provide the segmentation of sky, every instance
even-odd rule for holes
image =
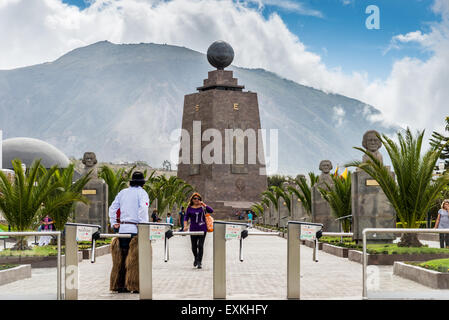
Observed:
[[[329,92],[340,93],[372,105],[382,111],[382,121],[420,129],[443,131],[445,118],[449,112],[449,0],[0,0],[0,70],[21,67],[53,60],[73,49],[103,40],[119,43],[155,42],[184,46],[204,53],[211,42],[220,39],[230,42],[236,53],[234,64],[242,67],[263,68],[300,83]],[[365,24],[371,13],[366,13],[367,7],[373,5],[379,9],[379,29],[368,29]]]

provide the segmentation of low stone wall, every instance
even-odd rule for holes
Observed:
[[[449,258],[449,254],[367,254],[367,265],[394,265],[394,262],[399,261],[426,261],[436,259]],[[363,256],[362,251],[354,250],[349,250],[348,255],[348,259],[355,262],[362,263],[362,258]]]
[[[15,281],[24,279],[32,277],[31,276],[31,265],[29,264],[25,264],[27,265],[22,265],[12,268],[0,271],[0,285],[4,285]]]
[[[347,248],[337,246],[325,243],[323,243],[322,246],[322,250],[325,252],[339,257],[346,258],[348,257],[348,253],[349,249]]]
[[[419,240],[430,241],[435,241],[439,242],[439,234],[423,233],[417,235]]]
[[[0,264],[30,264],[32,268],[46,268],[57,267],[57,257],[55,256],[28,257],[24,256],[20,257],[12,256],[4,256],[0,258]],[[83,258],[83,254],[80,250],[78,253],[78,262],[82,262]],[[61,255],[61,263],[63,267],[65,264],[65,255]]]
[[[103,245],[105,246],[98,247],[95,249],[96,257],[102,256],[110,253],[110,245]],[[91,249],[86,249],[81,251],[83,256],[83,258],[84,260],[89,259],[91,259]]]
[[[395,262],[393,269],[393,274],[402,277],[419,283],[426,286],[436,289],[449,289],[449,273],[443,273],[431,270],[401,262]]]

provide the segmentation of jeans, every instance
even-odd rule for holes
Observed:
[[[208,233],[204,232],[204,235],[191,235],[191,239],[192,251],[196,261],[200,263],[202,262],[203,253],[203,249],[206,236],[206,234]]]
[[[439,234],[440,242],[440,248],[445,248],[445,244],[449,249],[449,234],[445,234],[441,233]]]

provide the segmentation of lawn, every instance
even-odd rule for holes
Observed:
[[[8,230],[8,226],[3,224],[0,224],[0,231],[3,232],[7,232]]]
[[[19,265],[4,264],[0,264],[0,271],[16,267]]]
[[[372,254],[434,254],[445,253],[449,254],[449,249],[431,248],[427,246],[419,247],[400,247],[396,244],[367,244],[367,253]],[[321,237],[320,242],[328,243],[334,245],[351,249],[359,250],[363,250],[362,244],[357,244],[350,238],[343,238],[342,244],[340,241],[341,237]]]
[[[447,273],[449,272],[449,259],[435,259],[437,260],[432,260],[420,263],[412,263],[410,264],[416,265],[422,267],[426,269]]]
[[[46,246],[35,246],[30,250],[24,250],[22,251],[6,249],[7,250],[0,251],[0,256],[57,256],[57,245],[48,245]],[[91,248],[91,242],[80,242],[78,245],[78,250],[83,250]],[[96,242],[96,248],[103,246],[110,243],[110,241],[105,241],[101,240]],[[61,251],[63,255],[65,252],[65,247],[61,246]]]

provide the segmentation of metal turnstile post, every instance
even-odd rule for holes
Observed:
[[[287,267],[287,299],[300,299],[300,233],[301,225],[299,224],[288,223],[288,232]]]
[[[222,224],[214,223],[213,242],[213,299],[226,299],[226,244],[225,235],[226,225]]]
[[[139,267],[139,281],[140,299],[152,300],[152,247],[150,239],[150,224],[138,224],[138,245]]]
[[[65,230],[66,234],[65,241],[65,297],[66,300],[78,300],[79,277],[78,268],[78,247],[76,239],[77,227],[76,225],[66,225]]]

